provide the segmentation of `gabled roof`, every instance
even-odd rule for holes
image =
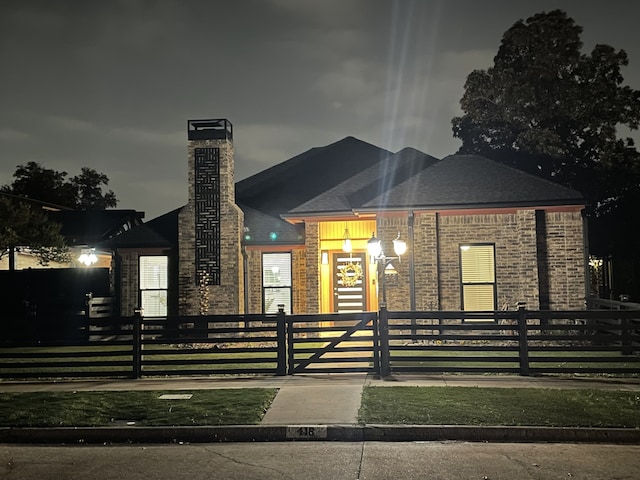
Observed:
[[[283,214],[285,218],[300,216],[348,212],[381,193],[387,191],[438,161],[438,159],[411,148],[406,148],[395,154],[391,154],[379,162],[345,180],[310,200]]]
[[[115,237],[104,243],[104,246],[108,248],[177,248],[178,242],[178,216],[183,207],[174,210],[153,219],[135,228]]]
[[[236,199],[238,204],[245,205],[276,217],[305,202],[386,158],[391,152],[352,137],[347,137],[337,142],[323,147],[314,148],[237,183],[236,188]]]
[[[585,199],[581,193],[552,182],[488,159],[474,155],[451,155],[425,169],[381,195],[377,196],[362,204],[361,211],[373,211],[383,209],[436,208],[457,209],[520,206],[541,206],[584,205]]]
[[[91,245],[106,241],[141,224],[145,213],[134,210],[127,210],[109,209],[107,210],[63,210],[46,212],[50,219],[61,224],[61,233],[71,245]]]

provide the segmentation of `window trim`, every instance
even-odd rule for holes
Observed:
[[[274,251],[270,252],[261,252],[261,267],[260,271],[261,289],[261,307],[263,315],[267,313],[266,302],[267,295],[265,294],[270,290],[288,290],[288,296],[289,302],[285,306],[285,313],[292,314],[293,310],[293,255],[292,251]],[[265,258],[271,255],[288,255],[289,275],[289,284],[265,286]],[[268,313],[274,313],[273,311]]]
[[[496,254],[496,247],[495,243],[487,242],[474,242],[472,243],[461,243],[458,245],[460,285],[460,307],[461,311],[465,311],[464,304],[465,306],[465,298],[464,296],[465,286],[470,285],[492,285],[493,303],[493,309],[488,311],[497,311],[497,287]],[[464,246],[473,247],[492,247],[493,271],[493,282],[463,282],[463,267],[462,254]]]
[[[165,292],[165,311],[164,315],[151,315],[143,310],[143,316],[154,318],[164,318],[168,316],[169,290],[169,256],[165,255],[139,255],[138,258],[138,303],[141,308],[144,308],[143,301],[143,292]],[[164,258],[166,261],[166,269],[165,273],[166,281],[166,285],[164,288],[160,287],[156,288],[142,288],[142,264],[144,258]]]

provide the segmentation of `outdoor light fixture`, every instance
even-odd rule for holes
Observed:
[[[380,344],[381,348],[380,353],[380,370],[381,376],[388,376],[391,372],[389,353],[389,332],[388,317],[386,311],[387,304],[386,287],[387,277],[392,278],[397,278],[398,273],[392,264],[392,260],[398,260],[399,264],[401,257],[407,250],[407,245],[405,241],[400,239],[400,232],[393,241],[393,245],[394,251],[397,256],[391,257],[387,257],[384,253],[381,242],[372,232],[372,236],[367,242],[367,251],[370,256],[372,263],[376,263],[378,283],[382,291],[382,300],[379,304],[380,311],[380,317],[378,327]]]
[[[374,233],[372,233],[372,237],[367,241],[367,251],[371,258],[372,264],[382,253],[382,248],[381,241],[375,237]]]
[[[352,244],[348,228],[345,227],[343,238],[342,248],[343,252],[347,253],[351,253],[352,251]]]
[[[398,259],[400,262],[400,257],[405,253],[407,249],[407,245],[405,241],[400,239],[400,233],[399,231],[397,237],[393,240],[393,244],[394,252],[398,255]]]
[[[91,248],[92,249],[82,249],[81,254],[78,259],[79,262],[87,266],[94,264],[98,261],[98,257],[95,253],[95,249]]]
[[[393,275],[398,273],[390,262],[397,259],[400,264],[402,256],[407,250],[407,245],[405,241],[400,239],[400,232],[393,241],[393,245],[394,251],[397,256],[391,257],[387,257],[383,251],[381,242],[372,232],[372,236],[367,242],[367,250],[373,264],[377,262],[379,283],[382,290],[382,301],[379,305],[386,307],[387,300],[386,297],[386,275]]]

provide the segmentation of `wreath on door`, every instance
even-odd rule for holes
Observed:
[[[358,280],[362,279],[362,274],[363,272],[360,263],[349,262],[348,264],[339,267],[338,277],[342,281],[342,285],[348,287],[352,287],[356,285]]]

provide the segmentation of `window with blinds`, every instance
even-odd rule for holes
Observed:
[[[473,245],[460,245],[460,260],[462,291],[462,300],[463,310],[468,311],[492,311],[496,309],[495,254],[495,248],[493,244],[477,244]]]
[[[167,313],[168,265],[168,257],[164,256],[141,256],[139,259],[139,275],[140,303],[145,317],[166,317]]]
[[[262,259],[263,308],[263,313],[277,313],[279,304],[284,305],[284,311],[290,315],[292,312],[292,278],[291,253],[263,253]]]

